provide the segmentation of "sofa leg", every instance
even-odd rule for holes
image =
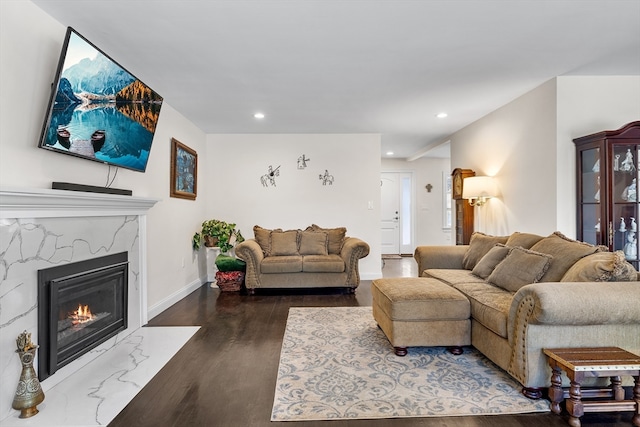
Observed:
[[[530,399],[536,400],[541,398],[543,393],[543,389],[542,388],[534,387],[523,387],[522,391],[523,395]]]
[[[453,347],[448,347],[447,349],[451,354],[455,355],[459,355],[463,354],[463,348],[459,346],[451,346]]]
[[[408,352],[407,347],[394,347],[394,351],[396,355],[401,357],[406,356],[407,352]]]
[[[255,295],[255,288],[247,288],[248,295]]]

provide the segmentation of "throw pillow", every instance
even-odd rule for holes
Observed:
[[[511,292],[516,292],[523,286],[540,281],[552,262],[552,257],[548,255],[519,247],[514,247],[509,250],[509,254],[497,265],[486,281]]]
[[[328,233],[328,254],[340,254],[341,252],[345,237],[347,231],[345,227],[331,228],[323,228],[313,223],[310,228],[314,231],[324,231]]]
[[[614,252],[597,252],[582,258],[575,263],[567,272],[560,281],[564,282],[608,281],[636,281],[638,273],[632,265],[626,261],[623,251],[616,251]]]
[[[514,247],[518,246],[526,249],[530,249],[534,244],[543,239],[543,236],[535,234],[527,233],[515,232],[510,235],[506,243],[506,245],[510,247]]]
[[[277,256],[298,255],[298,230],[276,231],[275,230],[270,233],[270,256]]]
[[[471,273],[484,279],[485,279],[491,274],[496,266],[508,255],[510,248],[502,244],[497,244],[488,251],[476,265]]]
[[[509,236],[492,236],[479,232],[475,232],[471,235],[469,246],[463,258],[463,268],[469,270],[473,270],[474,267],[489,250],[498,243],[505,244]]]
[[[544,238],[530,248],[531,250],[553,256],[553,261],[541,281],[546,282],[559,282],[570,268],[580,259],[598,251],[598,247],[571,239],[556,231],[549,236]]]
[[[272,231],[283,231],[280,229],[272,230],[263,228],[257,225],[253,226],[254,238],[261,248],[264,255],[268,256],[270,252],[270,235]]]
[[[300,255],[328,255],[328,233],[320,231],[302,231],[300,234],[300,244],[299,251]]]

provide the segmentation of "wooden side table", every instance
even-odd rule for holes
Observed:
[[[595,412],[635,411],[632,420],[634,426],[640,427],[640,356],[628,352],[616,347],[597,347],[595,348],[560,348],[543,350],[548,357],[552,373],[549,394],[551,401],[551,411],[557,414],[561,413],[560,402],[566,398],[566,408],[570,416],[568,424],[572,427],[581,427],[580,418],[584,413]],[[581,383],[585,378],[602,377],[610,377],[611,388],[595,388],[581,389]],[[626,375],[633,376],[635,381],[633,392],[633,400],[624,400],[624,390],[621,385],[620,377]],[[571,382],[570,390],[562,390],[561,372],[563,369]],[[613,398],[613,400],[600,400],[583,403],[582,398]]]

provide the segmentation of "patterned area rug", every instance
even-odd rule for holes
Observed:
[[[549,412],[549,402],[545,400],[532,401],[520,394],[521,386],[506,373],[471,347],[465,347],[464,354],[457,356],[450,354],[444,347],[410,348],[406,357],[396,357],[390,344],[373,319],[370,307],[328,307],[324,308],[291,308],[283,341],[271,421],[285,421],[453,416]]]

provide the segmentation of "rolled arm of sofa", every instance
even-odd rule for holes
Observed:
[[[248,239],[236,245],[235,250],[236,256],[246,262],[245,284],[247,288],[254,288],[259,287],[260,264],[264,257],[262,249],[255,239]]]
[[[515,294],[510,309],[510,318],[519,322],[524,321],[536,324],[563,325],[640,324],[640,282],[553,282],[551,283],[538,283],[525,286]],[[519,327],[515,322],[509,322],[515,328]],[[526,306],[526,313],[522,310]]]
[[[464,256],[469,246],[467,245],[450,245],[446,246],[418,246],[414,253],[414,258],[418,265],[418,276],[422,276],[423,271],[427,269],[463,269],[462,262]]]
[[[360,281],[358,265],[358,260],[365,257],[369,254],[370,248],[366,242],[358,238],[352,237],[346,237],[344,240],[340,255],[345,264],[345,270],[347,273],[347,286],[357,287]]]
[[[640,282],[557,282],[526,285],[516,292],[510,307],[508,326],[508,335],[511,351],[508,372],[526,387],[542,387],[549,382],[550,369],[543,353],[543,348],[569,347],[617,346],[633,352],[640,351]]]

